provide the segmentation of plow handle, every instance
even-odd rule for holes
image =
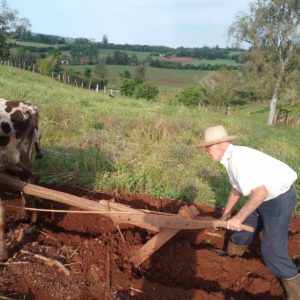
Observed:
[[[254,228],[248,225],[246,225],[242,224],[240,228],[242,228],[240,229],[248,232],[254,232]],[[227,227],[227,221],[218,221],[218,223],[217,227],[221,227],[226,229]]]

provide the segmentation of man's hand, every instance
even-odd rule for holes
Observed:
[[[227,229],[238,231],[241,231],[241,227],[242,223],[238,216],[236,214],[235,216],[228,220],[227,223]]]
[[[224,212],[221,218],[218,218],[222,221],[226,221],[230,219],[231,217],[231,213],[226,213]]]

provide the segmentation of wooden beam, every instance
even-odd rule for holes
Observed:
[[[163,228],[168,228],[181,230],[182,229],[202,229],[212,227],[218,227],[227,228],[227,222],[212,218],[210,219],[205,218],[187,219],[177,215],[158,215],[150,213],[140,213],[136,214],[131,212],[124,214],[120,214],[117,212],[111,212],[110,216],[117,222],[121,223],[125,223],[132,224],[133,222],[138,225],[146,223],[156,227]],[[241,229],[246,231],[253,232],[253,228],[249,226],[245,225],[241,225]]]
[[[124,209],[122,212],[97,202],[80,197],[35,185],[20,181],[5,174],[0,174],[0,180],[1,184],[9,187],[15,190],[22,191],[27,194],[69,205],[75,206],[88,211],[98,211],[99,213],[104,212],[103,214],[110,217],[115,222],[135,225],[139,227],[156,231],[160,228],[167,228],[180,230],[181,229],[201,229],[211,227],[221,227],[226,228],[226,221],[223,221],[215,219],[205,219],[201,218],[193,219],[187,219],[177,215],[171,214],[161,214],[156,212],[134,209]],[[243,224],[240,229],[253,232],[253,228]]]
[[[127,207],[120,204],[118,206],[112,205],[109,206],[105,200],[102,200],[102,204],[95,201],[89,200],[82,197],[75,196],[67,193],[61,192],[43,187],[36,185],[24,182],[9,176],[5,174],[0,173],[0,179],[1,185],[7,186],[13,190],[18,191],[24,192],[26,194],[57,202],[62,203],[80,208],[84,210],[90,211],[94,211],[105,212],[104,216],[110,217],[115,222],[121,223],[119,219],[115,219],[111,213],[115,212],[119,213],[127,211]],[[135,222],[133,217],[131,222],[125,222],[125,223],[134,225],[151,231],[158,232],[159,228],[143,222],[138,222],[138,225]],[[139,213],[143,214],[144,213],[137,210],[133,210],[135,215]],[[107,212],[111,212],[108,215]]]
[[[133,258],[133,263],[135,267],[138,267],[155,252],[160,248],[169,240],[176,234],[181,230],[176,229],[164,228],[159,231],[155,236],[144,244],[135,254]],[[199,213],[198,209],[194,206],[186,207],[188,206],[184,206],[180,209],[179,213],[182,217],[191,218],[193,218],[199,214]]]

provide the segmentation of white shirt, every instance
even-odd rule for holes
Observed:
[[[260,186],[264,185],[268,192],[268,194],[264,201],[272,199],[289,190],[291,186],[297,178],[297,173],[286,164],[276,159],[271,156],[251,148],[242,146],[237,146],[230,144],[226,150],[220,162],[226,168],[231,185],[242,195],[247,196],[251,193],[252,190]]]

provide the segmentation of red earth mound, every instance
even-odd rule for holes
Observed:
[[[66,213],[39,213],[36,225],[31,224],[26,216],[22,215],[21,211],[6,205],[21,206],[20,193],[6,193],[1,194],[6,210],[6,241],[9,259],[0,264],[0,299],[38,299],[42,300],[75,299],[147,299],[152,300],[195,299],[283,299],[285,294],[281,284],[267,269],[261,259],[258,240],[244,257],[235,257],[219,256],[213,249],[225,249],[229,232],[223,229],[218,231],[211,229],[181,231],[141,265],[140,270],[132,267],[132,254],[155,234],[134,226],[115,224],[108,218],[99,215]],[[177,213],[182,203],[159,199],[153,199],[140,195],[124,195],[116,193],[108,194],[83,190],[72,186],[47,186],[51,188],[98,201],[102,199],[112,199],[135,208],[144,208],[172,213]],[[300,216],[296,215],[290,223],[289,238],[289,254],[296,262],[300,257]],[[40,201],[37,206],[45,208],[74,210],[76,208],[47,201]],[[201,216],[219,217],[221,211],[202,205],[198,207]]]

